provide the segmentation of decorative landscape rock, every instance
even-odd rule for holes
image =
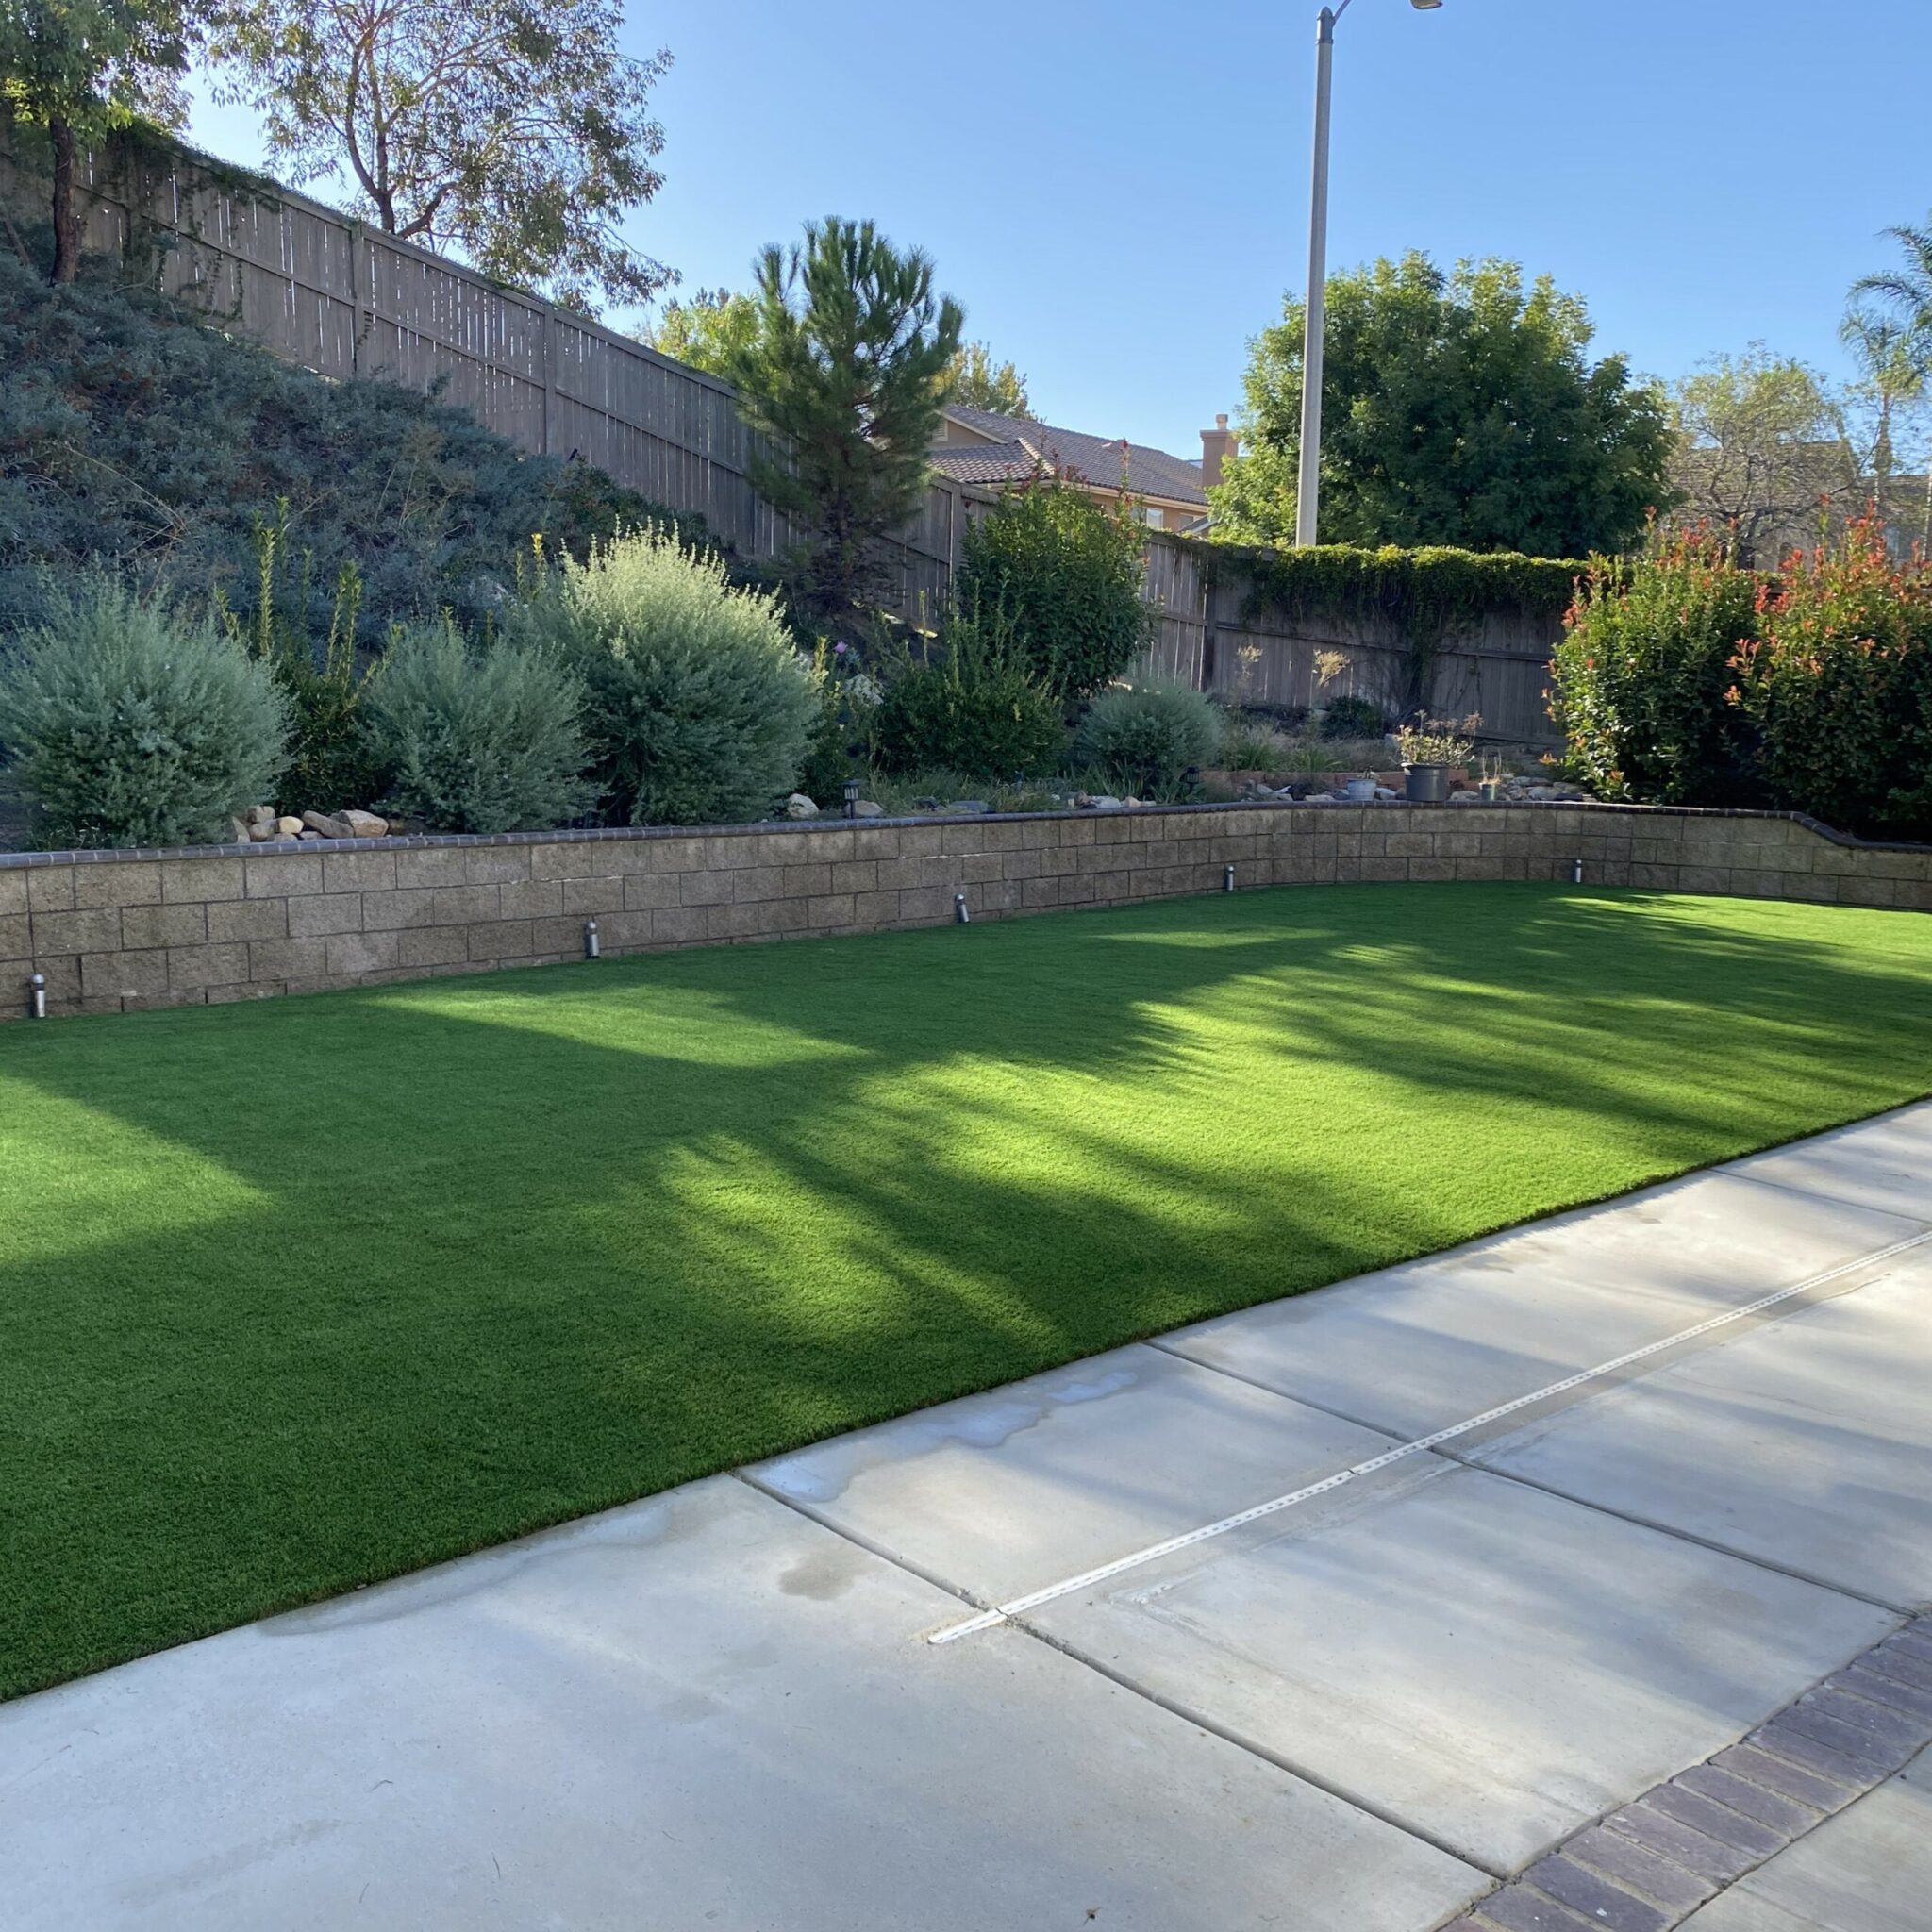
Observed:
[[[787,816],[794,820],[814,819],[819,813],[819,808],[811,798],[801,792],[793,792],[787,801],[786,809]]]
[[[338,814],[340,821],[348,827],[348,836],[359,838],[378,838],[387,836],[390,830],[389,822],[376,814],[350,808]]]
[[[343,839],[354,836],[342,820],[333,815],[310,810],[301,813],[301,824],[322,839]]]
[[[858,818],[874,818],[885,816],[884,808],[874,801],[861,800],[855,803],[852,815]]]
[[[275,830],[276,835],[286,839],[294,839],[299,837],[304,828],[302,820],[298,817],[284,815],[275,820]]]

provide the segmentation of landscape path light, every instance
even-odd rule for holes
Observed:
[[[1353,0],[1341,0],[1338,8],[1324,7],[1318,18],[1318,53],[1308,281],[1305,319],[1304,385],[1295,539],[1298,548],[1318,542],[1320,462],[1322,436],[1322,390],[1325,308],[1326,242],[1334,28]],[[1409,0],[1416,11],[1438,10],[1443,0]]]

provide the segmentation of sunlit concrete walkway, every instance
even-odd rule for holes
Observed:
[[[1421,1932],[1457,1921],[1596,1822],[1734,1744],[1932,1600],[1932,1105],[1293,1300],[1264,1306],[0,1707],[0,1922],[11,1928],[433,1928],[654,1932],[1000,1932],[1000,1928]],[[1927,1895],[1924,1763],[1746,1862],[1703,1902],[1627,1923],[1724,1932],[1891,1932]],[[1552,1906],[1536,1927],[1613,1924]]]

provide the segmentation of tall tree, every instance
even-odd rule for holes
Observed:
[[[1854,285],[1846,324],[1847,338],[1865,362],[1870,383],[1874,325],[1885,329],[1883,360],[1888,385],[1909,404],[1922,403],[1932,391],[1932,217],[1923,225],[1900,225],[1885,231],[1897,243],[1903,258],[1897,267],[1864,276]],[[1920,539],[1932,552],[1932,451],[1928,451],[1925,497]]]
[[[1772,568],[1788,550],[1816,542],[1851,509],[1859,489],[1859,468],[1840,403],[1816,373],[1796,359],[1775,356],[1758,342],[1740,357],[1714,357],[1676,386],[1673,403],[1678,440],[1672,469],[1683,521],[1708,523],[1728,536],[1740,563]]]
[[[1522,268],[1507,261],[1464,262],[1446,275],[1420,252],[1332,277],[1327,285],[1322,475],[1322,534],[1329,542],[1441,544],[1562,557],[1624,549],[1641,533],[1647,509],[1665,504],[1671,436],[1664,399],[1654,387],[1634,381],[1624,357],[1588,359],[1593,331],[1581,298],[1559,292],[1547,275],[1525,287]],[[1220,537],[1273,544],[1293,541],[1300,437],[1304,303],[1290,297],[1281,322],[1256,339],[1246,377],[1245,453],[1230,460],[1212,497]]]
[[[974,341],[961,345],[952,364],[952,391],[948,399],[972,408],[1009,417],[1030,418],[1032,409],[1024,376],[1012,361],[995,362],[988,343]]]
[[[649,114],[650,91],[671,61],[667,51],[640,61],[619,50],[622,10],[616,0],[227,0],[219,45],[237,75],[229,92],[260,112],[271,156],[299,181],[346,173],[360,210],[395,237],[458,250],[484,273],[546,292],[560,303],[593,313],[597,299],[641,303],[673,278],[670,271],[626,243],[618,224],[661,186],[662,128]]]
[[[685,364],[722,376],[726,375],[734,355],[752,346],[758,335],[759,308],[754,299],[721,289],[714,291],[698,290],[689,297],[669,303],[658,319],[639,333],[645,345]]]
[[[880,545],[917,510],[925,486],[926,454],[938,428],[964,319],[958,303],[934,292],[932,261],[922,250],[896,251],[872,223],[833,219],[807,224],[803,245],[767,247],[757,262],[758,329],[750,341],[734,348],[724,373],[738,390],[745,420],[774,440],[780,456],[756,458],[754,486],[805,533],[794,597],[804,611],[832,626],[870,609],[879,589]]]
[[[52,154],[53,282],[72,283],[80,262],[81,224],[75,192],[75,164],[80,150],[99,140],[116,122],[136,113],[174,125],[185,119],[186,104],[180,82],[197,30],[187,0],[0,0],[0,117],[42,131]]]

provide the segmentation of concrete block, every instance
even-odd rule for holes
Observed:
[[[634,880],[640,884],[651,884],[652,875],[600,874],[581,876],[562,876],[560,882],[562,914],[569,916],[591,916],[619,909],[625,904],[626,887]]]
[[[558,881],[525,879],[520,882],[504,884],[500,895],[500,912],[505,919],[531,919],[556,917],[561,914],[563,908],[562,889]]]
[[[234,942],[171,947],[167,955],[169,991],[203,990],[211,985],[231,983],[247,978],[249,963],[247,943]]]
[[[295,938],[324,936],[362,930],[364,924],[364,901],[361,895],[351,891],[291,898],[286,902],[287,929]],[[407,896],[393,891],[370,894],[381,924],[401,923],[396,903]]]
[[[74,907],[77,909],[159,904],[162,898],[159,865],[153,862],[129,861],[101,863],[73,867]],[[25,882],[25,874],[0,874],[0,910],[4,910],[7,888],[3,880],[9,875]]]
[[[322,855],[261,851],[242,859],[246,898],[273,898],[319,893],[322,889]]]
[[[293,982],[319,980],[326,972],[326,940],[320,938],[249,941],[249,976],[251,980],[274,979]]]
[[[466,882],[467,853],[462,848],[431,847],[399,850],[391,856],[394,869],[393,886],[406,889],[427,889],[463,886]],[[591,849],[587,847],[569,846],[554,848],[560,853]]]
[[[89,953],[81,955],[81,990],[84,1000],[118,1000],[131,995],[165,992],[168,986],[168,955],[164,950],[138,951],[115,951],[108,953]]]
[[[63,865],[28,868],[25,873],[28,910],[34,914],[70,911],[75,908],[75,875],[83,868]]]
[[[285,937],[288,930],[287,901],[278,898],[219,902],[212,903],[205,908],[208,940],[216,943]]]
[[[368,933],[344,933],[329,936],[322,941],[325,950],[325,973],[331,977],[350,978],[399,964],[399,938],[394,931]]]
[[[526,846],[470,847],[464,850],[464,884],[480,886],[512,884],[528,881],[531,876],[530,847]]]
[[[123,907],[122,911],[122,943],[130,954],[150,947],[191,947],[208,937],[208,915],[202,904],[190,904],[186,907]]]
[[[346,852],[323,854],[324,891],[329,893],[392,891],[397,887],[396,855],[387,851]]]
[[[25,916],[29,910],[26,869],[0,867],[0,917]],[[158,898],[158,884],[157,875],[155,895]],[[102,901],[91,901],[90,906],[106,903]]]
[[[622,875],[622,908],[628,911],[641,912],[679,905],[682,874],[658,873],[633,873]]]
[[[484,922],[467,928],[466,936],[469,958],[473,960],[503,959],[531,953],[536,950],[531,921],[506,920]]]
[[[245,894],[244,860],[239,856],[160,861],[162,898],[165,903],[192,903],[243,898]]]
[[[496,920],[499,916],[500,888],[490,885],[432,888],[429,916],[431,923],[441,924],[466,924]]]
[[[41,958],[53,955],[91,952],[110,953],[121,948],[121,910],[108,908],[83,911],[45,911],[32,914],[33,953]]]

